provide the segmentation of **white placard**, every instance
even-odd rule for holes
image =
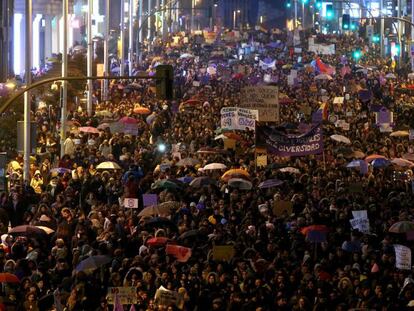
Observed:
[[[355,219],[350,219],[350,223],[353,229],[356,229],[363,233],[369,233],[369,220],[366,218],[353,218]]]
[[[352,211],[353,218],[363,218],[368,219],[368,217],[367,210],[359,210],[357,211]]]
[[[411,270],[411,249],[405,246],[396,244],[394,245],[396,260],[396,268],[403,270]]]
[[[134,198],[125,198],[124,201],[124,208],[138,208],[138,199]]]
[[[232,130],[246,130],[246,128],[253,130],[255,129],[255,123],[258,119],[258,111],[256,110],[247,109],[235,107],[226,107],[221,109],[221,127]]]

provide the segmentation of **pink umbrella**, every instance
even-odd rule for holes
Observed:
[[[81,132],[95,134],[99,134],[99,130],[98,129],[94,127],[87,126],[85,127],[79,127],[79,131]]]
[[[395,158],[390,162],[398,166],[403,167],[410,167],[414,166],[414,163],[405,159],[401,158]]]
[[[130,117],[124,117],[120,119],[119,122],[125,124],[136,124],[137,122],[138,121],[134,118]]]

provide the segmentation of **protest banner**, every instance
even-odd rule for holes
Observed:
[[[277,68],[276,67],[276,60],[271,61],[273,62],[267,63],[263,61],[261,59],[259,62],[259,68],[260,66],[262,70],[273,69]]]
[[[125,198],[123,204],[125,208],[138,208],[138,199],[134,198]]]
[[[180,262],[187,262],[189,258],[190,258],[192,253],[191,248],[189,248],[177,245],[169,244],[167,244],[166,249],[166,254],[172,255]]]
[[[232,245],[214,245],[212,251],[213,260],[218,261],[229,261],[234,257],[235,251],[234,246]]]
[[[369,220],[366,218],[352,218],[354,219],[350,219],[350,223],[353,229],[359,230],[361,233],[365,233],[368,234],[369,232]]]
[[[137,289],[134,287],[109,287],[107,293],[106,299],[107,299],[108,304],[114,304],[116,294],[122,306],[123,305],[135,304],[138,302],[136,293]]]
[[[395,244],[394,246],[396,259],[395,264],[396,268],[403,270],[411,270],[411,259],[412,261],[411,254],[411,249],[408,247],[401,245]]]
[[[298,136],[292,135],[288,135],[274,128],[267,126],[257,126],[256,131],[256,146],[262,147],[266,147],[270,153],[280,156],[301,156],[313,154],[319,154],[323,152],[323,138],[321,126],[319,124],[306,133]]]
[[[154,206],[158,204],[158,195],[156,194],[143,194],[143,206],[145,207],[150,206]]]
[[[330,45],[322,44],[317,44],[313,42],[309,41],[309,46],[308,50],[311,52],[313,52],[319,55],[334,55],[335,53],[335,44],[328,44]]]
[[[160,286],[157,290],[155,294],[155,302],[157,305],[166,306],[176,306],[178,302],[179,298],[178,299],[178,294],[176,291],[172,291],[167,289],[162,286]]]
[[[244,130],[248,129],[253,130],[255,129],[255,121],[257,121],[259,117],[259,114],[257,110],[253,110],[235,107],[226,107],[221,109],[221,127],[226,129],[233,130]]]
[[[258,121],[263,122],[277,122],[280,120],[279,113],[278,88],[277,86],[252,86],[241,89],[241,98],[240,107],[249,109],[258,110],[259,116]]]

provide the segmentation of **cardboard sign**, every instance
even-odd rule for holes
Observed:
[[[220,261],[229,261],[233,258],[235,253],[234,246],[232,245],[224,245],[220,246],[218,245],[214,245],[212,250],[213,260]]]
[[[240,107],[249,109],[258,110],[259,114],[259,121],[264,122],[277,122],[280,120],[279,111],[280,110],[278,96],[278,87],[274,86],[255,86],[253,87],[246,87],[241,90],[241,100]]]
[[[172,291],[167,289],[162,286],[160,286],[157,290],[155,294],[155,303],[158,305],[166,306],[177,305],[179,301],[179,297],[177,292],[176,291]]]
[[[278,200],[280,201],[275,201],[273,207],[273,214],[279,217],[287,213],[287,215],[293,214],[292,213],[292,202],[290,201]]]
[[[258,155],[256,158],[256,163],[257,167],[266,167],[267,165],[267,155]]]
[[[134,198],[125,198],[124,201],[124,208],[136,208],[134,209],[138,208],[138,199]]]
[[[259,117],[259,114],[257,110],[253,110],[235,107],[225,107],[221,109],[221,127],[231,130],[247,130],[245,129],[255,130],[255,121],[257,121]]]
[[[411,254],[411,249],[405,246],[395,244],[397,245],[394,245],[396,260],[395,262],[396,268],[403,270],[411,270],[411,259],[412,261]]]
[[[137,297],[137,293],[136,295],[137,289],[134,287],[109,287],[108,290],[106,298],[109,305],[110,304],[114,304],[115,296],[116,295],[118,295],[118,299],[119,299],[122,305],[126,305],[135,304],[138,302]]]

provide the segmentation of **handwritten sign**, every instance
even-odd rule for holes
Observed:
[[[235,107],[226,107],[221,109],[221,127],[232,130],[244,130],[248,129],[253,130],[255,129],[255,121],[257,121],[259,117],[259,112],[256,110],[247,109]]]
[[[396,244],[397,245],[394,245],[396,260],[395,262],[396,268],[403,270],[411,270],[411,259],[412,261],[411,254],[411,249],[405,246]]]
[[[240,107],[249,109],[258,110],[260,122],[277,122],[280,120],[279,109],[280,111],[278,96],[278,87],[274,86],[255,86],[253,87],[246,87],[241,90],[241,100]]]
[[[134,287],[109,287],[108,290],[106,298],[109,305],[110,304],[114,304],[115,296],[116,295],[118,295],[118,297],[122,305],[126,305],[135,304],[138,302],[136,292],[136,288]]]

